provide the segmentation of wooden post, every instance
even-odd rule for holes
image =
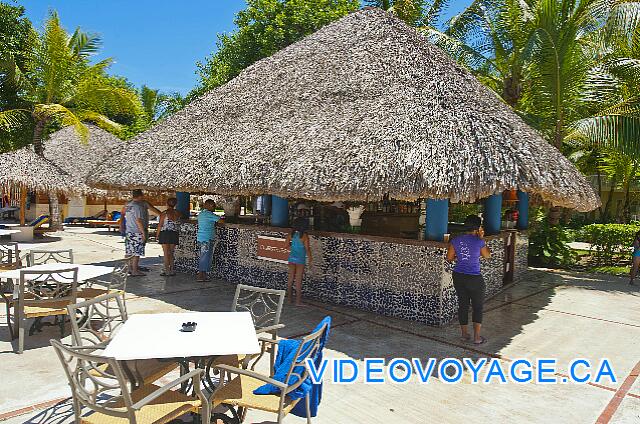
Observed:
[[[26,200],[27,195],[26,191],[26,187],[22,186],[21,188],[20,186],[20,212],[19,210],[20,218],[20,225],[25,227]]]

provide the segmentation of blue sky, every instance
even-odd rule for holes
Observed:
[[[111,72],[125,77],[137,86],[144,84],[167,93],[178,91],[184,94],[197,84],[196,62],[203,59],[215,49],[216,34],[234,30],[233,19],[238,11],[246,7],[245,0],[191,0],[187,1],[169,0],[21,0],[17,2],[26,8],[26,15],[40,31],[50,9],[57,10],[64,26],[71,33],[78,25],[85,31],[101,34],[103,45],[98,58],[111,57],[115,59]],[[447,15],[453,15],[463,8],[471,0],[451,0]]]

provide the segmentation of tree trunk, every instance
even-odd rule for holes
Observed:
[[[611,203],[612,201],[614,192],[617,185],[617,177],[615,176],[611,179],[610,184],[610,189],[608,197],[606,201],[602,218],[603,223],[606,223],[610,217],[609,215]]]
[[[63,230],[60,214],[59,202],[57,193],[48,193],[49,201],[49,228],[53,230]],[[42,141],[42,137],[47,121],[44,117],[36,115],[33,116],[36,121],[33,137],[33,144],[35,153],[44,158],[44,145]]]
[[[45,119],[39,119],[36,117],[36,124],[34,129],[33,140],[34,150],[37,155],[44,157],[44,146],[42,142],[42,137],[46,123]]]
[[[57,193],[51,192],[49,194],[49,228],[57,231],[63,229],[61,218],[59,201]]]
[[[549,209],[548,217],[548,221],[549,225],[554,226],[555,226],[559,225],[562,212],[562,208],[558,206],[554,206]]]
[[[603,193],[602,188],[602,181],[601,172],[599,168],[600,167],[596,167],[598,190],[598,194],[601,200],[601,203],[598,209],[601,221],[603,217],[603,212],[602,197]]]
[[[518,105],[520,99],[522,95],[522,83],[519,75],[511,75],[503,80],[503,94],[502,96],[505,102],[514,109],[516,109]]]

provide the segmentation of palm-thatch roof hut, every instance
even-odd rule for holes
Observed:
[[[5,186],[11,185],[24,187],[35,190],[41,190],[49,192],[68,193],[75,193],[79,194],[87,192],[90,188],[80,179],[70,174],[56,164],[36,154],[30,145],[18,150],[0,154],[0,185]]]
[[[116,150],[124,145],[124,142],[112,134],[92,124],[86,124],[88,131],[88,136],[87,140],[82,140],[73,126],[66,127],[50,135],[49,139],[45,143],[44,155],[48,159],[70,174],[84,181],[90,174],[94,167],[104,160],[105,157],[112,151]]]
[[[379,199],[386,193],[398,199],[434,198],[470,202],[507,189],[519,189],[538,196],[552,204],[584,211],[595,209],[600,202],[591,186],[574,166],[473,76],[415,30],[393,16],[378,9],[365,9],[342,18],[279,52],[250,66],[232,81],[200,97],[180,111],[129,142],[126,147],[112,154],[98,166],[89,182],[105,188],[131,187],[217,193],[230,195],[271,193],[281,196],[331,201]]]

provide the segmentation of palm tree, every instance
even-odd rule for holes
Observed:
[[[624,222],[628,222],[630,218],[630,205],[631,201],[630,192],[631,186],[638,182],[640,175],[639,168],[640,162],[637,160],[616,150],[610,150],[603,156],[600,168],[608,177],[611,183],[610,193],[604,208],[603,217],[610,219],[612,195],[615,189],[621,189],[624,193],[624,198],[622,204],[622,209],[616,210],[615,216]]]
[[[467,67],[486,85],[494,90],[508,104],[515,109],[519,109],[524,87],[524,71],[530,57],[531,35],[534,23],[534,16],[531,2],[516,0],[475,0],[465,10],[450,20],[446,28],[441,31],[431,26],[421,28],[435,43],[446,51],[460,63]]]
[[[377,7],[393,13],[408,24],[413,26],[420,27],[435,28],[442,12],[447,4],[447,0],[434,0],[430,2],[423,0],[366,0],[365,5],[373,7]]]
[[[612,148],[640,160],[640,14],[638,14],[639,24],[627,33],[624,25],[618,32],[606,27],[607,34],[602,33],[601,54],[599,60],[588,76],[585,88],[585,96],[589,112],[586,117],[578,120],[572,125],[572,129],[567,138],[573,141]],[[621,14],[614,14],[618,19]]]
[[[44,147],[43,140],[51,126],[61,126],[73,125],[82,139],[86,139],[88,132],[82,121],[92,121],[106,129],[116,133],[121,130],[121,125],[110,119],[107,115],[137,115],[141,113],[141,106],[135,92],[110,83],[104,72],[113,60],[106,59],[93,65],[89,64],[88,57],[97,51],[100,43],[98,36],[82,32],[79,28],[70,36],[62,27],[58,16],[54,11],[47,21],[43,32],[40,36],[34,54],[34,70],[25,76],[9,59],[8,68],[2,74],[15,77],[13,83],[20,87],[21,97],[31,106],[27,109],[16,109],[0,112],[0,127],[8,130],[15,129],[24,119],[32,119],[34,127],[32,141],[36,153],[44,156]],[[50,201],[50,226],[57,229],[61,227],[57,194],[50,193],[49,197]]]

